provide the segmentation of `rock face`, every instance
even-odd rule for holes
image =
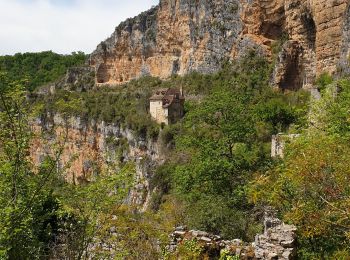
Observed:
[[[96,83],[122,83],[141,76],[150,75],[166,78],[173,74],[183,74],[193,71],[207,73],[215,71],[223,60],[231,55],[232,50],[242,28],[239,11],[240,7],[238,0],[223,0],[213,1],[203,0],[197,1],[168,0],[162,1],[158,6],[142,14],[119,25],[110,38],[100,44],[90,58],[90,64],[95,67],[97,74]]]
[[[294,41],[294,45],[287,48],[297,53],[298,57],[295,58],[294,67],[293,69],[293,61],[285,71],[285,78],[288,79],[295,69],[298,73],[294,76],[298,78],[293,87],[296,88],[300,87],[311,88],[316,76],[324,72],[328,72],[332,74],[336,73],[342,54],[341,48],[347,40],[343,35],[346,29],[347,10],[349,6],[349,1],[345,0],[285,0],[286,29],[290,40]]]
[[[219,236],[196,230],[189,230],[185,227],[177,227],[174,232],[170,236],[171,242],[167,249],[171,252],[175,252],[180,245],[186,241],[195,240],[203,246],[205,256],[203,256],[203,259],[217,259],[224,249],[227,255],[234,256],[240,259],[279,259],[283,260],[296,259],[296,227],[292,225],[287,225],[272,215],[265,214],[264,227],[265,225],[264,234],[258,234],[254,242],[250,244],[246,243],[239,239],[229,240],[224,240]]]
[[[116,124],[108,124],[104,122],[85,121],[81,118],[77,117],[72,117],[66,118],[58,114],[53,115],[48,115],[32,122],[32,129],[35,136],[30,147],[30,154],[34,165],[39,165],[47,155],[53,155],[58,152],[61,158],[57,164],[57,169],[65,168],[65,179],[69,182],[77,184],[82,184],[93,180],[96,175],[100,173],[115,173],[119,170],[121,163],[131,162],[135,164],[136,169],[135,176],[135,187],[130,192],[127,202],[137,206],[142,210],[147,208],[152,192],[150,185],[150,181],[152,169],[158,164],[162,163],[159,142],[136,137],[131,130],[122,128]]]
[[[273,81],[276,86],[284,89],[311,88],[316,76],[323,72],[336,73],[339,68],[344,70],[348,64],[350,30],[349,5],[348,0],[221,0],[215,1],[209,0],[160,0],[159,5],[139,15],[120,24],[110,38],[100,44],[95,51],[91,54],[89,63],[96,71],[96,84],[119,84],[145,75],[149,75],[166,78],[174,74],[182,75],[194,71],[205,73],[210,73],[219,69],[223,61],[239,57],[251,48],[256,48],[259,52],[271,57],[273,47],[277,40],[283,39],[287,40],[280,53],[276,67]]]
[[[349,59],[350,55],[350,9],[349,4],[348,4],[345,16],[343,31],[341,51],[340,60],[340,72],[345,73],[350,73]]]

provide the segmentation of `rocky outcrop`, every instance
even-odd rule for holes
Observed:
[[[69,68],[64,78],[60,81],[56,83],[55,87],[61,89],[63,88],[66,89],[77,91],[87,91],[93,88],[95,84],[95,73],[94,69],[89,66],[84,66],[82,67],[77,67]]]
[[[239,259],[279,259],[283,260],[296,259],[296,227],[292,225],[287,225],[275,217],[266,215],[264,223],[264,234],[257,235],[253,243],[244,243],[241,239],[225,240],[219,236],[196,230],[189,230],[185,227],[177,227],[174,232],[170,236],[171,242],[167,249],[171,252],[176,252],[177,248],[186,241],[196,240],[203,248],[203,259],[216,259],[225,252],[225,255],[239,257]]]
[[[141,76],[150,75],[166,78],[173,74],[183,74],[193,71],[208,73],[215,71],[220,65],[223,60],[231,55],[233,46],[242,28],[239,11],[241,6],[237,0],[202,1],[167,0],[161,1],[158,6],[134,18],[130,19],[118,26],[110,38],[100,44],[90,58],[90,63],[96,70],[97,74],[96,79],[97,83],[122,83]]]
[[[273,81],[277,87],[285,89],[311,88],[317,75],[323,72],[336,73],[338,68],[348,64],[349,48],[349,5],[347,0],[268,0],[261,1],[255,0],[200,0],[196,1],[182,0],[160,0],[159,5],[144,13],[120,24],[110,38],[100,44],[95,51],[91,54],[89,62],[96,72],[96,84],[119,84],[145,75],[149,75],[166,78],[174,74],[182,75],[194,71],[205,73],[210,73],[219,69],[223,61],[240,57],[247,49],[254,48],[270,57],[277,40],[284,39],[290,40],[283,47],[278,59]]]
[[[122,128],[117,124],[108,124],[104,122],[86,121],[79,117],[65,117],[58,114],[44,116],[32,122],[31,126],[34,136],[30,149],[30,154],[34,165],[39,165],[47,155],[54,156],[59,154],[59,160],[57,163],[57,170],[64,169],[65,174],[64,178],[69,182],[77,184],[81,184],[89,182],[100,173],[109,174],[118,172],[122,164],[129,162],[134,163],[136,167],[135,178],[135,187],[130,191],[130,195],[127,199],[128,203],[138,206],[141,210],[147,208],[151,196],[150,179],[153,168],[162,163],[159,142],[135,136],[131,130]]]
[[[284,0],[271,0],[259,1],[255,0],[251,1],[244,0],[246,1],[240,1],[241,5],[241,10],[240,12],[242,25],[243,29],[240,33],[240,39],[237,40],[244,43],[248,38],[249,41],[263,48],[266,54],[271,54],[271,46],[274,41],[278,40],[283,37],[286,21],[284,5]],[[239,50],[243,46],[241,42],[236,48]],[[231,58],[235,58],[234,54]]]

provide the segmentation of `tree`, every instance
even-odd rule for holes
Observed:
[[[119,233],[119,237],[126,237],[130,230],[129,225],[134,221],[129,218],[140,216],[131,214],[123,208],[134,177],[134,164],[128,164],[120,166],[120,170],[112,173],[103,173],[90,183],[83,186],[76,186],[68,183],[62,178],[63,174],[57,174],[57,167],[63,147],[59,147],[44,158],[40,165],[32,165],[29,156],[29,149],[33,135],[30,128],[30,111],[26,96],[26,91],[21,82],[10,82],[6,75],[0,74],[0,91],[0,206],[0,259],[38,259],[54,257],[61,259],[81,259],[89,257],[99,257],[104,255],[123,254],[130,254],[134,245],[142,245],[142,241],[136,237],[144,232],[143,227],[136,225],[135,237],[129,244],[124,245],[122,240],[111,235],[110,230],[118,225],[123,224],[126,229]],[[113,218],[117,215],[126,220],[121,223]],[[109,245],[113,250],[107,251],[102,245]],[[123,252],[118,252],[120,245],[123,245]],[[152,232],[152,228],[146,228]],[[157,243],[153,243],[154,248]]]
[[[299,256],[304,259],[318,259],[328,257],[339,259],[347,259],[350,253],[349,249],[350,243],[350,191],[348,187],[348,181],[350,177],[350,171],[349,164],[350,160],[349,133],[349,100],[350,86],[349,81],[344,79],[326,86],[321,100],[316,101],[312,104],[309,118],[311,122],[310,127],[303,132],[303,136],[294,140],[287,148],[284,160],[275,163],[269,171],[258,174],[249,191],[251,200],[257,204],[272,205],[279,209],[284,220],[292,223],[298,226]]]
[[[187,223],[192,227],[219,234],[229,238],[243,238],[247,240],[252,240],[259,227],[253,205],[247,200],[246,187],[255,172],[266,169],[271,164],[270,151],[271,135],[279,131],[288,129],[292,124],[297,125],[304,123],[301,118],[305,116],[308,96],[301,93],[287,96],[277,91],[273,91],[268,84],[269,70],[266,60],[253,53],[249,53],[246,57],[236,64],[227,65],[217,74],[211,76],[211,84],[210,93],[197,102],[192,102],[187,105],[191,108],[187,112],[181,126],[174,137],[176,149],[172,158],[179,158],[177,163],[171,162],[170,165],[175,165],[170,173],[172,177],[172,187],[188,206],[187,213],[189,217]]]
[[[68,68],[81,65],[85,62],[86,56],[84,53],[80,52],[69,55],[60,55],[49,51],[45,52],[35,53],[18,53],[13,56],[0,56],[0,70],[6,72],[8,77],[11,82],[25,79],[25,78],[29,79],[28,84],[26,84],[26,89],[32,91],[38,87],[48,83],[51,83],[57,80],[65,74]]]
[[[332,138],[319,133],[318,134],[299,139],[289,147],[284,163],[269,172],[257,178],[251,191],[251,197],[255,202],[260,201],[271,204],[281,211],[285,220],[298,226],[299,240],[302,245],[303,254],[309,254],[320,257],[348,247],[350,242],[350,203],[350,194],[347,181],[350,177],[350,170],[348,166],[350,161],[350,149],[347,143]]]
[[[19,259],[36,258],[47,254],[48,249],[47,245],[57,231],[57,222],[59,205],[48,184],[53,180],[53,173],[55,169],[55,162],[53,158],[46,158],[42,165],[38,168],[36,174],[29,160],[28,156],[31,134],[28,122],[28,112],[26,104],[26,94],[22,82],[15,82],[11,83],[5,75],[1,73],[0,78],[0,175],[0,203],[2,207],[0,211],[0,256],[4,258]]]

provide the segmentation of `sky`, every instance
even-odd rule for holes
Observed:
[[[76,51],[82,51],[86,53],[91,53],[99,43],[111,35],[118,24],[127,18],[133,17],[157,4],[160,0],[0,0],[0,55],[12,55],[19,52],[37,52],[49,50],[62,54],[67,54]]]

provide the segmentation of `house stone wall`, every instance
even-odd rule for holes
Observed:
[[[151,116],[156,122],[160,124],[163,123],[168,124],[168,110],[167,108],[163,108],[163,104],[162,100],[157,100],[155,101],[150,101],[150,112]]]

